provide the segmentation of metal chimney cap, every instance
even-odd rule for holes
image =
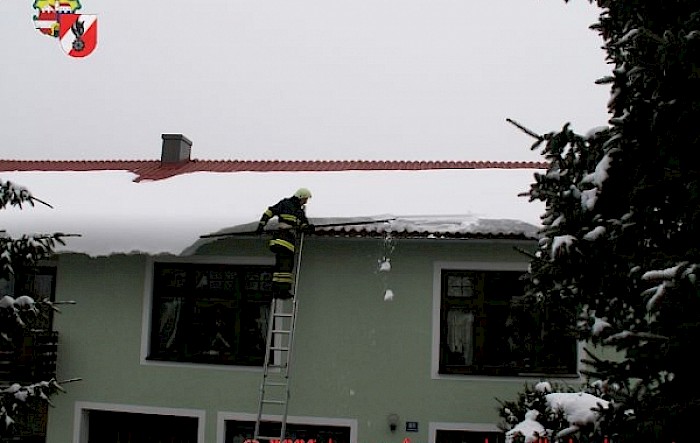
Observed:
[[[177,140],[182,141],[186,143],[191,146],[192,145],[192,141],[182,134],[162,134],[162,139],[165,140]]]

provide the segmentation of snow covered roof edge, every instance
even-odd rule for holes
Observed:
[[[452,238],[505,238],[538,239],[539,227],[519,220],[507,219],[484,219],[469,215],[413,216],[396,216],[389,214],[383,214],[371,217],[338,217],[310,218],[310,222],[317,226],[315,236],[339,236],[370,237],[387,234],[402,237],[439,239]],[[230,227],[205,235],[179,254],[185,256],[194,254],[200,247],[223,238],[248,234],[255,236],[254,232],[257,225],[257,221]],[[273,231],[276,227],[276,223],[273,219],[266,228]]]

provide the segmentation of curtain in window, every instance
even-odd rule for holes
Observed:
[[[471,365],[473,362],[473,332],[474,315],[472,312],[456,309],[448,310],[447,317],[447,343],[451,352],[459,353],[463,355],[465,365]]]
[[[161,306],[159,334],[163,348],[163,349],[168,350],[174,345],[177,333],[177,329],[179,324],[182,307],[184,303],[184,298],[175,298],[170,301],[163,302]]]
[[[270,312],[270,307],[267,305],[259,305],[259,315],[256,321],[263,344],[265,344],[267,340],[267,335],[269,322]]]

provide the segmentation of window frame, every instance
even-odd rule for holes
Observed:
[[[75,418],[73,430],[73,437],[72,441],[78,443],[88,443],[90,420],[90,411],[122,413],[130,413],[144,415],[155,415],[174,416],[186,418],[194,418],[197,422],[197,436],[196,443],[205,443],[205,420],[206,414],[205,410],[195,409],[156,407],[133,405],[117,404],[93,402],[77,401],[75,404],[74,415]]]
[[[286,421],[288,429],[295,426],[300,426],[348,428],[349,434],[349,443],[358,443],[358,421],[355,419],[324,417],[298,416],[289,415]],[[231,421],[255,423],[257,419],[256,414],[225,412],[219,412],[217,415],[217,442],[226,443],[226,427],[227,422]],[[271,415],[264,418],[274,421],[280,421],[282,417],[278,415]],[[296,441],[293,437],[291,440]],[[308,442],[305,439],[304,443]]]
[[[463,262],[435,261],[433,268],[433,297],[432,330],[433,337],[431,361],[431,379],[450,379],[481,378],[505,380],[521,380],[528,377],[540,377],[544,375],[559,378],[581,378],[579,373],[580,367],[580,343],[576,343],[575,368],[575,373],[557,373],[523,372],[501,373],[497,367],[493,372],[484,371],[446,372],[441,369],[442,363],[441,359],[442,345],[442,315],[444,282],[442,277],[444,271],[491,272],[514,272],[525,273],[529,267],[529,262]]]
[[[489,443],[501,443],[505,442],[506,433],[503,430],[499,429],[497,425],[489,423],[462,423],[440,422],[429,422],[428,427],[428,443],[440,443],[437,439],[437,434],[442,431],[449,432],[467,432],[481,434],[499,434],[498,436],[500,440],[496,441],[489,440]]]
[[[170,366],[188,366],[215,367],[234,370],[258,371],[262,369],[262,360],[259,365],[253,364],[246,364],[230,363],[219,361],[200,361],[184,359],[178,359],[156,358],[152,357],[152,335],[157,327],[154,322],[155,294],[155,270],[157,264],[168,264],[190,266],[236,266],[269,267],[271,275],[274,262],[274,257],[247,256],[235,257],[210,256],[204,257],[195,256],[191,257],[149,257],[146,261],[146,266],[142,318],[141,365]]]

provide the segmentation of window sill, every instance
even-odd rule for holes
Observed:
[[[579,378],[579,374],[575,372],[570,372],[563,369],[555,369],[549,370],[543,369],[523,370],[523,369],[508,367],[487,366],[478,368],[474,367],[454,367],[440,370],[438,373],[439,376],[471,376],[496,378],[513,377],[520,377],[524,378],[531,377],[564,378]]]
[[[556,381],[563,383],[569,383],[575,381],[582,381],[582,375],[569,374],[565,375],[559,374],[537,375],[530,373],[519,375],[499,375],[477,374],[465,374],[443,373],[438,373],[430,377],[434,380],[449,380],[461,382],[510,383],[516,383],[520,385],[523,383],[536,383],[543,380]]]
[[[238,365],[218,363],[195,362],[189,361],[182,361],[159,359],[147,358],[141,360],[141,364],[145,366],[177,367],[184,368],[190,368],[218,370],[248,372],[259,372],[263,369],[262,364],[257,366],[251,365]]]

